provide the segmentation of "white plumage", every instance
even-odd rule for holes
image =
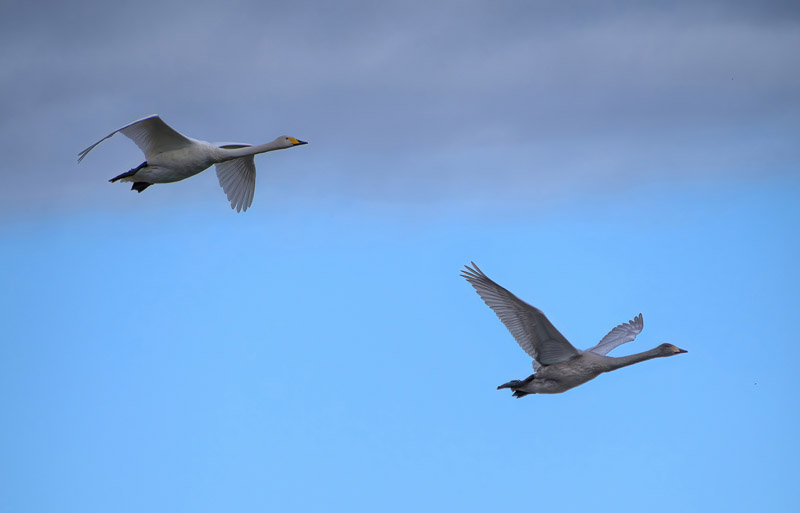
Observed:
[[[133,122],[111,133],[79,153],[79,163],[97,145],[119,132],[131,139],[144,153],[146,161],[136,168],[115,177],[109,181],[133,182],[132,190],[142,191],[152,184],[176,182],[195,175],[216,164],[218,179],[233,209],[244,212],[251,206],[254,196],[256,172],[253,155],[261,153],[308,144],[292,137],[281,136],[269,143],[258,145],[239,143],[216,145],[184,136],[170,127],[156,114]]]

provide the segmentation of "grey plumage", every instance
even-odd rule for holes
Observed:
[[[604,356],[610,351],[622,344],[633,341],[643,328],[643,318],[640,314],[630,321],[614,328],[595,346],[585,351],[577,349],[558,331],[540,310],[528,304],[486,276],[473,262],[472,267],[466,266],[461,275],[475,288],[479,295],[505,325],[520,346],[533,360],[534,374],[523,380],[513,380],[498,387],[511,389],[516,397],[537,393],[560,393],[592,380],[600,374],[653,358],[664,357],[687,352],[670,344],[662,344],[651,350],[629,356],[616,358]]]

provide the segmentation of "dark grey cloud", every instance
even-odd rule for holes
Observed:
[[[795,2],[656,2],[472,2],[414,2],[388,6],[372,2],[237,2],[147,2],[115,6],[99,2],[54,3],[45,14],[26,3],[6,3],[0,24],[4,73],[0,77],[4,94],[0,136],[4,153],[2,203],[6,212],[26,207],[84,205],[122,194],[103,180],[139,163],[138,150],[127,140],[105,142],[78,168],[74,154],[112,129],[144,115],[157,112],[180,131],[200,139],[260,142],[285,132],[312,141],[302,154],[260,157],[259,170],[281,165],[294,173],[274,175],[274,187],[298,188],[291,194],[338,195],[378,201],[440,201],[451,197],[503,201],[589,187],[613,189],[645,181],[711,179],[797,173],[800,108],[800,16]],[[180,184],[186,194],[206,194],[207,181]]]

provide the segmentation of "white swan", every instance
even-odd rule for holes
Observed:
[[[241,143],[235,143],[216,145],[186,137],[171,128],[156,114],[133,122],[113,132],[79,153],[78,163],[97,145],[119,132],[131,139],[145,154],[146,161],[137,167],[115,177],[108,181],[134,182],[131,189],[141,192],[152,184],[176,182],[195,175],[214,165],[220,183],[233,209],[246,211],[252,203],[254,195],[256,172],[253,156],[260,153],[308,144],[292,137],[282,136],[269,143],[255,146]]]
[[[509,388],[517,398],[532,394],[554,394],[561,393],[587,382],[604,373],[654,358],[674,356],[688,351],[666,343],[644,352],[622,357],[609,357],[604,355],[620,345],[633,341],[643,328],[643,319],[641,313],[631,321],[613,328],[596,346],[586,350],[576,349],[550,322],[540,310],[524,302],[489,278],[472,261],[472,268],[466,265],[461,274],[475,289],[487,305],[498,315],[521,347],[533,360],[534,374],[523,380],[513,380],[496,387],[500,389]]]

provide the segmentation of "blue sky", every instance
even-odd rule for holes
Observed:
[[[24,5],[3,7],[4,112],[0,125],[4,186],[0,192],[0,412],[0,509],[7,511],[358,511],[558,509],[564,511],[790,511],[798,508],[799,382],[793,361],[800,285],[798,227],[800,221],[798,13],[790,4],[678,3],[667,9],[618,1],[616,8],[554,3],[436,3],[404,9],[348,1],[334,6],[239,3],[221,11],[210,4],[161,3],[103,9],[91,2],[53,6],[45,20]],[[613,354],[630,354],[670,341],[690,353],[622,369],[561,395],[513,399],[496,385],[530,374],[530,360],[458,272],[471,259],[495,280],[542,310],[576,347],[591,347],[612,327],[643,312],[646,327],[638,339]],[[308,146],[257,157],[258,179],[254,205],[245,215],[231,211],[213,172],[137,194],[107,179],[142,162],[137,148],[121,135],[106,141],[78,167],[76,153],[118,126],[156,112],[176,129],[200,140],[263,142],[285,133],[311,142]],[[34,141],[47,142],[32,152],[19,151]]]

